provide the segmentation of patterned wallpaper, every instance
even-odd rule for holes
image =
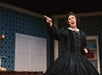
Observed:
[[[51,48],[51,41],[47,33],[47,26],[45,20],[38,17],[33,16],[26,14],[22,13],[12,10],[2,7],[0,7],[0,34],[4,33],[5,34],[5,38],[0,44],[0,54],[1,56],[5,56],[4,60],[3,58],[1,62],[2,63],[1,66],[7,68],[7,70],[14,70],[15,62],[15,33],[19,33],[27,35],[35,36],[45,38],[47,39],[47,59],[48,63],[46,64],[49,66],[52,59],[53,58],[49,57],[53,55],[51,53],[53,52],[50,52]]]

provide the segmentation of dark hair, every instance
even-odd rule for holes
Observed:
[[[74,15],[76,17],[77,25],[79,25],[80,21],[79,16],[72,12],[69,12],[67,16],[67,20],[70,15]]]

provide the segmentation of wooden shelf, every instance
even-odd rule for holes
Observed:
[[[86,37],[88,46],[87,46],[89,49],[89,54],[86,55],[86,56],[88,59],[93,65],[100,74],[100,64],[99,51],[98,38],[98,36],[88,36]]]
[[[97,61],[97,59],[95,58],[91,58],[87,60],[91,61]]]
[[[89,48],[89,51],[96,51],[98,49],[96,48]]]

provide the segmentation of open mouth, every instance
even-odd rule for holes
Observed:
[[[71,24],[74,24],[76,22],[71,22]]]

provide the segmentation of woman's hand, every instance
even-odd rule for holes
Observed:
[[[45,15],[43,16],[46,18],[46,22],[49,23],[50,26],[52,26],[52,19]]]
[[[85,53],[86,55],[88,53],[88,49],[86,48],[83,49]]]

